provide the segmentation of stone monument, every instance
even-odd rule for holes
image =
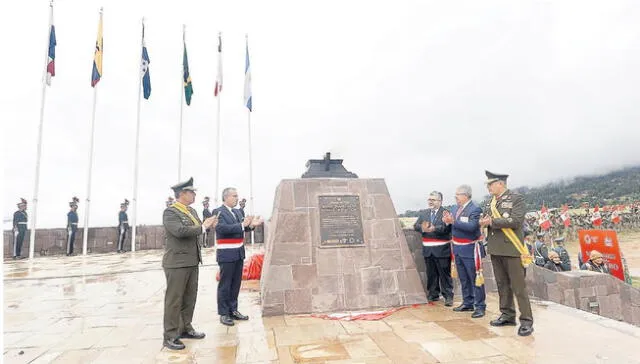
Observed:
[[[306,171],[300,179],[285,179],[277,187],[272,215],[269,224],[261,283],[262,310],[265,316],[272,315],[355,310],[398,306],[426,302],[426,297],[402,229],[385,183],[383,179],[362,179],[345,169],[341,160],[331,159],[328,152],[323,160],[308,160]]]

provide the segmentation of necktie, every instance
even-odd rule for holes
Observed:
[[[456,214],[456,220],[459,217],[463,209],[463,208],[464,207],[460,206],[457,211]]]
[[[432,210],[431,215],[431,223],[433,224],[435,220],[435,218],[436,212]]]

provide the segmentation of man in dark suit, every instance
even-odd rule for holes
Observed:
[[[491,259],[498,290],[501,316],[489,323],[493,326],[516,326],[515,314],[514,294],[518,302],[518,308],[520,312],[520,326],[518,330],[518,336],[529,336],[533,331],[533,318],[525,281],[525,266],[532,264],[532,259],[523,242],[523,225],[526,209],[524,197],[507,189],[506,183],[508,175],[492,173],[486,170],[487,186],[492,198],[485,204],[484,215],[480,220],[481,227],[487,227],[487,246]]]
[[[450,212],[441,207],[442,203],[442,193],[435,191],[428,196],[428,208],[425,214],[420,216],[414,225],[414,229],[422,233],[423,254],[426,266],[428,298],[429,302],[438,301],[441,293],[445,300],[445,306],[453,306],[453,286],[451,274],[451,225],[448,225],[443,222],[443,217]]]
[[[461,305],[453,309],[455,312],[473,311],[471,318],[479,318],[485,316],[486,305],[485,301],[486,297],[484,284],[476,285],[476,280],[479,276],[482,262],[482,258],[485,254],[483,244],[479,240],[481,235],[479,221],[482,210],[471,201],[472,193],[471,187],[467,185],[461,185],[456,190],[455,198],[457,206],[453,208],[452,213],[444,217],[444,222],[452,226],[452,237],[453,251],[456,267],[460,281],[463,300]]]
[[[215,217],[211,217],[201,222],[195,210],[189,206],[195,201],[196,191],[193,187],[193,177],[187,181],[177,184],[171,187],[175,193],[176,201],[164,210],[163,219],[163,225],[165,229],[166,244],[162,263],[167,283],[164,312],[164,338],[163,345],[172,350],[180,350],[186,347],[179,338],[198,339],[204,338],[206,334],[195,331],[191,323],[196,302],[198,286],[198,264],[203,263],[198,238],[209,228],[215,227],[217,222]]]
[[[245,256],[244,241],[244,233],[250,231],[262,223],[261,218],[250,216],[244,217],[240,210],[235,208],[238,203],[238,194],[236,188],[225,188],[222,194],[223,204],[217,210],[219,222],[216,228],[217,243],[216,258],[220,271],[220,280],[218,284],[217,293],[218,314],[220,315],[220,322],[225,325],[234,326],[234,320],[249,320],[248,316],[241,314],[238,310],[238,298],[241,285],[243,265]]]

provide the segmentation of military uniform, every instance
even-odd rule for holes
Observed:
[[[203,206],[204,206],[202,214],[204,221],[208,218],[213,216],[212,212],[209,209],[209,203],[210,199],[209,197],[205,197],[203,201]],[[211,229],[206,229],[204,236],[202,240],[202,246],[206,248],[207,247],[209,246],[210,235]]]
[[[21,198],[21,202],[17,204],[19,210],[14,213],[13,218],[14,247],[13,252],[13,259],[22,259],[21,252],[25,236],[27,231],[28,217],[26,210],[27,202],[25,199]]]
[[[533,246],[533,255],[536,266],[544,267],[549,260],[548,255],[548,249],[546,245],[542,240],[546,234],[543,232],[539,232],[537,235],[537,239]]]
[[[178,350],[185,348],[179,338],[191,338],[200,339],[206,336],[202,333],[196,332],[191,323],[197,298],[199,269],[197,265],[202,263],[202,259],[199,241],[199,237],[205,232],[196,210],[177,201],[165,209],[163,215],[163,223],[166,238],[165,251],[162,262],[167,284],[165,296],[164,317],[164,345],[171,349]],[[196,191],[193,187],[193,177],[187,181],[170,187],[177,193],[183,191]]]
[[[66,255],[69,256],[73,255],[74,247],[75,237],[78,227],[78,223],[79,219],[76,211],[78,206],[79,199],[77,197],[73,197],[72,201],[69,204],[71,208],[67,215],[67,242]]]
[[[555,247],[552,249],[560,256],[561,262],[562,267],[564,271],[570,271],[571,269],[571,263],[569,254],[565,247],[564,246],[563,247],[565,238],[564,237],[561,237],[554,239]]]
[[[126,238],[126,234],[129,228],[128,216],[126,212],[129,202],[126,198],[123,203],[120,205],[121,209],[118,216],[118,230],[119,234],[118,238],[117,253],[121,253],[125,252],[124,247],[124,243]]]
[[[518,332],[522,336],[529,335],[532,331],[533,318],[525,281],[525,269],[522,264],[520,251],[514,245],[502,229],[511,229],[522,244],[523,238],[523,225],[526,208],[523,196],[507,189],[500,196],[496,196],[496,209],[501,217],[493,218],[491,203],[491,199],[484,205],[484,214],[492,217],[491,225],[487,227],[487,249],[491,259],[498,290],[501,315],[498,319],[491,322],[493,326],[515,325],[515,318],[516,314],[514,302],[514,294],[517,300],[520,313],[520,320],[521,326]],[[508,175],[500,175],[486,171],[487,179],[487,185],[500,181],[506,182]]]

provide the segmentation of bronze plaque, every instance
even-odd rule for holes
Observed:
[[[327,195],[325,196],[319,196],[320,236],[321,238],[320,247],[339,247],[360,246],[364,245],[362,220],[362,216],[360,207],[359,196],[355,195]]]

